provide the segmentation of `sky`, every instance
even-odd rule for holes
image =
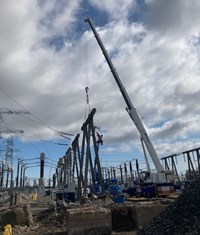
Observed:
[[[99,127],[104,139],[104,143],[99,152],[101,161],[103,166],[116,165],[136,157],[144,164],[144,160],[139,133],[126,111],[126,105],[102,53],[90,28],[84,21],[85,17],[90,17],[94,23],[98,32],[123,83],[143,122],[159,158],[200,146],[200,105],[198,101],[200,97],[199,75],[200,71],[200,31],[199,27],[200,17],[200,2],[195,0],[100,0],[28,0],[2,0],[0,10],[0,110],[30,111],[30,114],[2,114],[1,130],[24,130],[23,134],[14,134],[14,162],[19,158],[26,159],[39,158],[40,153],[44,152],[48,158],[55,162],[64,155],[77,133],[81,133],[81,127],[91,108],[96,108],[97,112],[94,117],[94,124]],[[2,132],[1,149],[5,149],[7,135]],[[70,133],[70,140],[59,136],[60,132]],[[86,96],[85,87],[89,88],[89,105],[86,104]],[[36,171],[30,168],[29,173],[34,175]],[[1,150],[1,159],[5,153]]]

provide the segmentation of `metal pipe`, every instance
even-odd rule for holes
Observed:
[[[10,184],[10,188],[13,188],[14,184],[13,177],[13,166],[11,166],[11,177]]]
[[[18,159],[17,171],[16,182],[16,189],[18,187],[19,181],[19,174],[20,168],[20,164],[23,160],[22,161],[19,157]]]
[[[25,182],[25,172],[28,167],[24,167],[23,172],[23,176],[22,185],[24,188],[25,184],[24,186]]]
[[[9,165],[7,165],[7,169],[6,182],[6,189],[8,187],[9,177],[9,169],[10,171]]]
[[[42,153],[40,155],[40,178],[43,178],[44,176],[44,167],[45,155],[46,154]]]
[[[22,180],[23,172],[24,164],[21,165],[20,178],[20,187],[22,187]]]
[[[2,161],[2,165],[1,178],[0,186],[2,187],[3,186],[4,176],[4,161]]]

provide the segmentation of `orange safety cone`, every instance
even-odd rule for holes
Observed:
[[[12,226],[9,224],[8,224],[4,227],[5,229],[3,235],[12,235]]]

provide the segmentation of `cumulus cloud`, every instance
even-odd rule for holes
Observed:
[[[78,20],[85,18],[81,13],[81,9],[89,4],[96,8],[109,14],[109,22],[101,27],[95,26],[121,78],[128,93],[144,123],[159,155],[163,155],[173,149],[174,152],[179,151],[187,146],[195,146],[199,144],[198,132],[200,106],[198,102],[199,92],[199,38],[200,33],[198,28],[200,4],[196,1],[175,1],[147,0],[142,4],[132,0],[122,1],[93,1],[59,1],[28,1],[21,0],[16,2],[4,0],[0,12],[0,29],[1,35],[0,62],[1,107],[20,108],[13,99],[17,101],[42,120],[57,130],[64,130],[75,134],[79,132],[84,119],[86,104],[85,86],[89,87],[90,105],[98,110],[94,118],[96,125],[100,126],[103,133],[107,150],[111,151],[113,146],[121,152],[131,151],[141,149],[139,134],[125,109],[126,105],[123,99],[91,30],[87,24],[83,33],[76,32]],[[3,117],[7,125],[24,130],[28,135],[36,134],[35,124],[31,124],[34,117],[30,115],[29,120],[21,116],[17,118],[7,118]],[[51,129],[40,125],[39,131],[42,138],[47,139],[59,138]],[[141,15],[140,20],[134,20],[130,17],[133,12]]]
[[[193,33],[199,30],[198,26],[199,16],[198,10],[200,6],[200,2],[193,0],[189,1],[185,0],[181,1],[177,0],[173,1],[173,0],[166,1],[162,0],[147,0],[146,3],[147,8],[144,17],[144,21],[147,26],[152,30],[158,31],[164,35],[168,34],[168,36],[173,38],[177,36],[181,37],[188,34]]]
[[[130,11],[134,8],[135,4],[135,0],[124,0],[116,1],[112,0],[108,1],[104,0],[100,2],[101,1],[95,0],[89,0],[90,4],[94,6],[103,11],[106,11],[110,18],[112,19],[119,20],[123,18],[127,18],[129,14]]]

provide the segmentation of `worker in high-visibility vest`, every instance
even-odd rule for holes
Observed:
[[[12,226],[9,224],[8,224],[4,227],[5,229],[3,235],[12,235]]]

